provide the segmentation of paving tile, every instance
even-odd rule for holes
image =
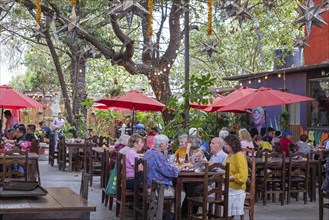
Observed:
[[[298,201],[292,200],[291,204],[282,206],[278,203],[272,203],[270,200],[266,206],[262,205],[261,201],[258,202],[255,207],[255,220],[315,220],[319,218],[318,209],[318,202],[309,202],[305,205],[301,199]],[[46,187],[49,186],[64,186],[69,187],[76,192],[79,193],[80,188],[81,174],[80,172],[65,172],[59,171],[57,165],[53,167],[49,166],[47,161],[40,161],[40,166],[42,186]],[[111,211],[101,203],[100,177],[94,177],[93,187],[89,187],[89,201],[97,207],[95,212],[91,213],[91,219],[98,220],[103,220],[108,219],[112,220],[120,219],[115,217],[115,203],[112,211]],[[133,219],[131,210],[128,210],[126,219],[128,220]],[[324,219],[329,219],[329,209],[326,209],[324,215]],[[248,219],[248,213],[247,212],[244,219]],[[237,217],[234,219],[241,219]]]

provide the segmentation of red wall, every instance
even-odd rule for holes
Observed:
[[[304,49],[304,57],[305,65],[312,65],[319,64],[325,62],[329,62],[329,26],[325,24],[321,24],[321,28],[317,28],[319,27],[313,25],[312,30],[308,39],[307,42],[310,46],[311,47],[305,46]],[[321,16],[329,25],[329,10],[321,15]],[[322,2],[321,0],[314,0],[314,4],[316,5]]]

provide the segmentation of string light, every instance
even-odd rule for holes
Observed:
[[[172,65],[168,64],[168,68],[172,67],[170,66]]]
[[[280,72],[278,75],[279,79],[281,76]]]
[[[249,80],[248,83],[251,84],[251,80]]]
[[[242,86],[244,84],[241,83],[238,85]]]
[[[262,82],[261,81],[261,79],[258,79],[258,83]]]
[[[82,71],[82,69],[79,69],[80,74]]]
[[[268,76],[266,74],[265,79],[268,79]]]

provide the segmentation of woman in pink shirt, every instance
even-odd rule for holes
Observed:
[[[245,155],[246,153],[247,152],[243,149],[249,148],[247,149],[254,149],[254,146],[253,141],[250,134],[247,129],[240,129],[239,132],[239,137],[241,145],[242,150]]]
[[[143,137],[136,133],[135,133],[130,137],[128,146],[129,144],[130,149],[127,150],[125,156],[126,154],[126,181],[127,189],[134,189],[134,172],[135,162],[135,158],[138,157],[138,152],[141,152],[143,148],[145,143]]]

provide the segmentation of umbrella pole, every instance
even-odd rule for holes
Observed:
[[[267,120],[267,116],[266,107],[263,107],[264,109],[265,123],[266,128],[265,131],[266,131],[265,136],[267,136],[268,131]]]
[[[3,121],[4,107],[5,106],[2,106],[1,115],[0,131],[0,137],[1,139],[3,135],[2,131],[3,123]]]
[[[132,131],[132,135],[134,131],[134,127],[135,115],[135,106],[133,106],[133,110],[132,123],[132,129],[131,127]]]

